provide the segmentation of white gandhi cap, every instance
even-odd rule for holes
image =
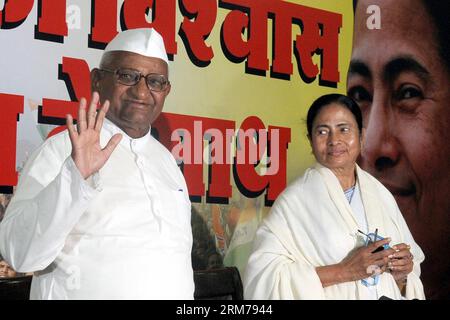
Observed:
[[[136,53],[145,56],[163,59],[168,65],[168,60],[162,36],[153,28],[139,28],[137,29],[131,29],[120,32],[109,42],[104,51],[105,53],[111,51],[126,51]]]

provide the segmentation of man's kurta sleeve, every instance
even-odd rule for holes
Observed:
[[[90,181],[84,180],[71,157],[70,152],[62,137],[57,137],[46,142],[34,153],[21,173],[15,194],[8,207],[3,220],[0,225],[0,251],[5,260],[18,272],[32,272],[44,269],[53,262],[64,246],[66,238],[87,208],[91,200],[99,192],[99,188]]]

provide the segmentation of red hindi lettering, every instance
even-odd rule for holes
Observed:
[[[241,61],[246,58],[249,52],[249,46],[246,42],[242,40],[241,33],[244,28],[247,28],[249,17],[242,12],[237,10],[232,10],[226,17],[223,23],[221,35],[225,48],[224,48],[233,62],[237,62]]]
[[[241,193],[249,197],[257,197],[266,190],[265,201],[265,205],[271,206],[276,198],[285,188],[287,184],[286,176],[287,172],[287,151],[290,140],[290,128],[276,127],[270,126],[266,132],[264,125],[260,119],[256,117],[250,117],[245,119],[241,126],[238,137],[238,150],[233,169],[235,182]],[[266,141],[266,137],[268,141],[267,148],[267,154],[270,161],[265,164],[267,168],[264,175],[261,175],[256,172],[256,167],[261,162],[264,150],[258,149],[256,162],[251,161],[252,144],[256,144],[258,148],[266,148],[266,144],[258,141]],[[251,137],[251,130],[256,130],[258,138],[257,141]],[[267,133],[267,137],[261,136]],[[242,133],[247,131],[247,135]]]
[[[269,126],[268,131],[268,137],[270,148],[269,147],[270,163],[267,174],[268,190],[265,199],[266,205],[272,205],[275,200],[282,191],[286,188],[287,182],[287,156],[288,146],[291,140],[291,128]],[[273,166],[275,166],[276,170],[273,170]]]
[[[238,61],[243,60],[244,57],[247,57],[247,73],[264,74],[269,68],[269,61],[267,57],[267,22],[271,0],[252,1],[250,0],[222,0],[220,6],[235,8],[226,17],[223,23],[222,30],[222,39],[226,49],[233,60]],[[242,41],[242,31],[247,28],[247,41]],[[247,8],[248,14],[242,12]]]
[[[17,27],[25,21],[29,14],[33,6],[34,0],[18,0],[14,1],[5,1],[3,10],[0,10],[0,29],[11,29]]]
[[[79,100],[83,97],[89,99],[91,96],[91,89],[90,72],[89,67],[85,60],[67,57],[63,57],[62,63],[59,67],[60,71],[59,79],[64,80],[72,101],[68,101],[44,98],[42,104],[42,116],[46,118],[39,122],[54,124],[61,124],[65,123],[65,118],[66,114],[71,114],[75,120],[78,115]]]
[[[173,131],[181,128],[189,132],[192,140],[192,138],[194,131],[194,117],[169,113],[162,113],[152,125],[152,128],[156,128],[159,141],[171,151],[175,146],[176,142],[170,140]],[[205,185],[203,181],[203,162],[197,163],[191,160],[189,164],[182,166],[184,176],[186,180],[190,196],[200,200],[205,193]],[[191,142],[186,144],[185,151],[187,147],[190,155],[194,155],[195,146],[191,139]]]
[[[181,9],[184,15],[184,19],[180,28],[180,34],[191,59],[197,66],[201,66],[203,67],[209,64],[214,56],[214,53],[212,47],[207,45],[205,41],[213,29],[216,20],[217,12],[217,1],[215,0],[198,1],[194,0],[180,0]],[[195,20],[190,20],[195,18]]]
[[[49,41],[53,41],[62,43],[65,35],[66,37],[68,34],[68,29],[66,21],[66,0],[38,0],[38,23],[35,30],[35,38]]]
[[[294,16],[301,19],[303,26],[302,34],[296,36],[296,50],[299,56],[299,63],[301,67],[301,71],[307,79],[313,79],[318,75],[319,71],[317,65],[313,62],[312,57],[315,53],[319,53],[322,57],[320,77],[321,81],[332,85],[339,82],[338,59],[338,51],[339,31],[342,24],[342,15],[322,10],[297,5],[291,7]]]
[[[258,149],[258,142],[254,138],[256,134],[265,130],[264,124],[257,116],[252,116],[245,119],[242,123],[237,135],[236,146],[236,154],[233,170],[235,182],[241,193],[250,198],[256,197],[262,193],[267,188],[268,182],[266,176],[258,174],[255,169],[261,159],[261,153]],[[251,159],[251,153],[256,152],[256,159]]]
[[[2,139],[0,139],[0,187],[11,187],[17,185],[18,178],[18,174],[16,170],[16,166],[17,122],[20,114],[23,113],[24,107],[24,96],[6,94],[0,94],[0,124]]]
[[[220,131],[221,138],[226,137],[226,129],[234,129],[235,125],[234,121],[209,118],[168,113],[162,113],[152,125],[157,131],[158,140],[171,151],[180,142],[172,140],[173,132],[180,131],[184,131],[183,140],[184,144],[182,157],[176,160],[182,162],[183,173],[186,180],[190,196],[195,201],[199,202],[205,194],[205,186],[203,178],[203,153],[204,149],[203,144],[205,133],[212,129]],[[213,153],[213,156],[217,157],[219,161],[211,163],[209,169],[209,176],[207,196],[206,202],[222,203],[226,203],[231,196],[232,192],[230,181],[230,162],[225,160],[227,155],[226,146],[226,141],[219,144],[224,150],[213,150],[221,153],[221,157]]]
[[[109,42],[114,38],[117,33],[117,5],[111,5],[111,0],[92,0],[91,5],[91,33],[89,36],[89,47],[94,48],[104,49]]]
[[[293,74],[293,68],[292,57],[293,53],[292,46],[292,12],[289,6],[284,2],[277,2],[275,9],[274,29],[272,43],[273,41],[273,58],[271,70],[272,72],[280,77],[289,77],[289,75]]]
[[[177,53],[176,32],[176,1],[174,0],[157,1],[149,0],[125,0],[123,4],[121,16],[122,28],[125,29],[129,29],[149,27],[153,27],[160,33],[164,40],[165,47],[168,55],[173,55]],[[151,9],[152,13],[152,22],[147,22],[147,14]]]
[[[231,61],[238,63],[247,59],[246,72],[255,74],[264,75],[269,66],[269,61],[267,57],[268,46],[267,37],[267,19],[273,19],[273,59],[271,69],[271,75],[275,77],[287,78],[293,73],[292,54],[292,23],[298,24],[301,30],[301,34],[296,36],[295,51],[298,61],[299,71],[303,79],[307,82],[313,81],[318,76],[321,84],[332,86],[339,82],[338,53],[339,31],[342,25],[342,15],[324,10],[303,6],[298,4],[279,0],[262,0],[258,1],[244,0],[222,0],[219,6],[232,10],[226,16],[222,26],[221,37],[225,54]],[[319,75],[319,68],[313,61],[313,54],[321,54],[321,69]],[[242,39],[243,30],[247,30],[247,41]]]
[[[210,133],[211,163],[209,164],[208,185],[207,196],[206,201],[209,203],[228,203],[228,198],[231,198],[232,194],[232,189],[230,181],[231,170],[231,165],[230,160],[231,156],[229,151],[231,146],[231,141],[228,140],[227,130],[235,130],[235,122],[221,119],[203,118],[202,122],[202,126],[205,133]],[[213,134],[215,130],[219,134]]]

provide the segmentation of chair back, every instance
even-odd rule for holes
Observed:
[[[199,300],[243,300],[243,288],[241,278],[238,269],[235,267],[227,267],[223,268],[200,271],[194,271],[194,278],[195,288],[194,299]]]
[[[0,278],[0,300],[29,300],[30,290],[31,286],[32,276],[20,276],[8,278]]]

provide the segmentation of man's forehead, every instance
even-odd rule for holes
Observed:
[[[163,60],[159,58],[153,57],[149,57],[141,55],[136,53],[125,51],[111,51],[104,53],[100,66],[103,67],[107,66],[111,67],[122,68],[132,68],[136,69],[145,68],[149,66],[155,67],[166,70],[168,69],[167,63]]]

